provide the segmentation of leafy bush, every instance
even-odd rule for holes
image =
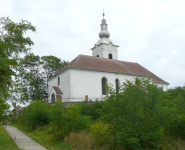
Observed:
[[[24,109],[22,114],[20,116],[19,114],[19,119],[18,119],[21,124],[24,124],[32,128],[33,129],[39,126],[43,126],[48,124],[50,120],[49,115],[49,114],[48,110],[50,105],[46,104],[41,100],[37,100],[37,101],[32,103]]]
[[[69,134],[71,132],[78,132],[87,128],[88,128],[91,121],[89,117],[81,115],[81,107],[77,106],[72,106],[69,108],[64,108],[64,107],[63,103],[59,102],[56,102],[55,105],[51,106],[51,109],[49,110],[50,122],[49,127],[50,125],[50,130],[45,132],[50,132],[50,133],[55,140],[63,140],[65,136]]]
[[[172,99],[179,96],[180,94],[184,99],[185,97],[185,86],[181,87],[180,86],[173,88],[167,90],[169,91],[167,91],[170,95],[170,99]]]
[[[89,117],[80,115],[81,113],[81,107],[77,106],[71,106],[70,108],[66,108],[66,125],[69,132],[76,132],[80,131],[89,127],[90,123],[90,121],[91,121]]]
[[[114,145],[114,139],[112,137],[113,133],[112,126],[108,124],[104,124],[103,122],[99,120],[100,121],[96,121],[93,125],[90,126],[90,131],[95,135],[98,140],[96,141],[96,145],[100,146],[98,147],[103,147],[105,145],[109,144],[110,146]]]
[[[89,117],[93,120],[95,120],[99,118],[100,116],[99,110],[100,110],[102,109],[103,101],[101,101],[95,100],[97,101],[92,102],[94,101],[87,102],[89,103],[85,102],[82,102],[77,105],[81,107],[81,114],[84,115],[88,116]]]
[[[172,120],[171,118],[170,124],[167,128],[168,134],[174,136],[178,137],[185,138],[185,129],[184,131],[185,127],[185,98],[179,94],[179,95],[176,96],[178,97],[174,97],[171,101],[173,103],[173,107],[172,107],[174,111],[173,110],[174,114],[174,118]]]
[[[135,81],[126,81],[123,85],[119,87],[119,94],[115,89],[111,87],[107,87],[107,92],[109,95],[105,100],[105,105],[104,103],[101,116],[101,120],[104,122],[112,125],[115,136],[116,143],[127,149],[157,149],[157,146],[161,140],[164,134],[163,129],[164,128],[169,125],[170,119],[174,117],[170,107],[168,112],[167,110],[167,103],[169,102],[168,98],[168,94],[161,89],[151,83],[151,79],[140,78],[136,78]]]
[[[65,124],[65,111],[64,104],[62,103],[57,101],[55,104],[56,105],[52,105],[50,110],[49,111],[49,115],[51,120],[50,124],[57,128],[56,129],[58,132]]]

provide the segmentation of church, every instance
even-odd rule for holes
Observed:
[[[78,102],[86,100],[87,101],[91,99],[93,101],[97,99],[102,100],[106,95],[106,91],[104,87],[109,84],[110,84],[117,89],[117,83],[119,82],[122,84],[126,80],[130,80],[136,77],[141,77],[145,78],[152,77],[153,84],[163,88],[165,92],[168,88],[169,83],[163,80],[139,64],[137,63],[129,62],[118,60],[118,51],[117,49],[119,46],[115,44],[109,39],[110,35],[108,31],[106,21],[104,18],[104,12],[103,14],[103,19],[101,25],[101,30],[99,33],[99,39],[97,43],[91,48],[92,52],[92,56],[83,55],[79,55],[66,66],[58,72],[48,80],[48,103],[54,103],[56,99],[64,102]]]

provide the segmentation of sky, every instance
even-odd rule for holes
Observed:
[[[25,0],[0,0],[1,2],[0,17],[8,17],[15,22],[20,22],[22,19],[31,22],[37,29],[36,33],[28,32],[25,34],[32,39],[35,44],[32,48],[32,52],[36,55],[43,56],[53,55],[66,61],[71,61],[80,54],[88,55],[92,55],[92,51],[90,50],[99,39],[100,26],[102,18],[103,8],[104,10],[105,16],[110,34],[110,38],[114,44],[119,45],[118,50],[118,59],[123,61],[136,62],[152,72],[164,80],[170,83],[168,88],[173,88],[177,86],[185,86],[185,0],[104,0]]]

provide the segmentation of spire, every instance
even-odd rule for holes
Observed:
[[[105,14],[104,13],[104,8],[103,11],[103,20],[106,20],[104,18]]]
[[[105,14],[104,13],[104,9],[103,11],[103,18],[102,22],[100,26],[101,26],[101,31],[99,33],[99,37],[102,38],[109,38],[110,34],[107,30],[107,26],[106,21],[104,18]]]

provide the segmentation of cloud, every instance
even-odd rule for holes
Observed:
[[[37,27],[37,32],[35,33],[28,32],[26,35],[31,37],[35,44],[32,49],[34,53],[41,56],[46,55],[53,55],[65,60],[71,61],[73,59],[79,54],[91,55],[92,51],[90,50],[99,39],[98,34],[100,30],[100,25],[102,18],[102,10],[105,9],[105,18],[108,24],[108,29],[110,33],[110,38],[115,44],[119,45],[118,52],[118,56],[119,60],[135,62],[139,63],[166,81],[170,83],[170,87],[178,86],[183,86],[185,82],[185,71],[184,67],[185,61],[183,57],[185,54],[185,43],[184,45],[185,37],[185,0],[157,0],[153,1],[143,0],[132,0],[128,1],[118,0],[113,1],[103,0],[95,0],[91,1],[83,0],[75,0],[63,1],[59,0],[51,1],[47,0],[43,1],[33,0],[21,0],[17,1],[11,0],[7,0],[1,3],[0,15],[5,17],[9,16],[13,21],[18,22],[22,19],[27,20]]]

